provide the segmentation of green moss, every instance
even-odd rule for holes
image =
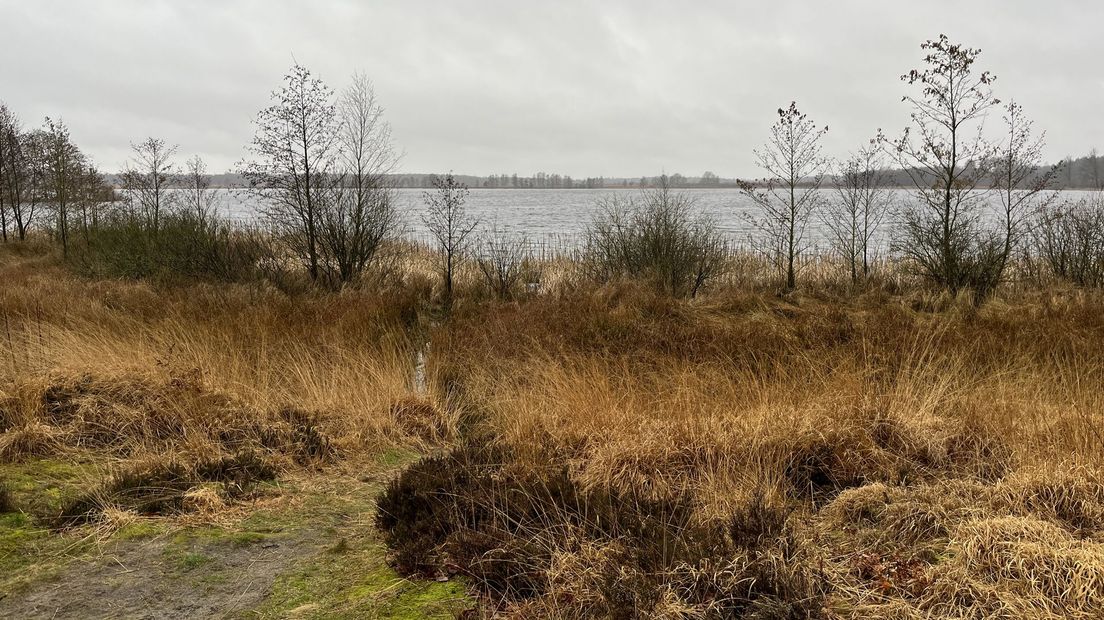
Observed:
[[[201,567],[211,562],[212,558],[201,553],[187,553],[182,556],[178,562],[178,566],[181,570],[188,571]]]
[[[386,549],[372,539],[362,539],[354,543],[346,542],[343,549],[333,548],[290,573],[280,576],[274,585],[272,595],[261,608],[250,613],[265,618],[277,618],[292,615],[305,618],[381,618],[396,619],[453,618],[473,605],[461,581],[435,582],[413,581],[402,578],[384,563]]]
[[[155,537],[165,532],[166,528],[164,524],[150,520],[143,520],[137,522],[125,525],[118,529],[114,535],[114,539],[118,541],[124,541],[137,540]]]
[[[418,460],[421,455],[414,451],[400,447],[395,447],[384,451],[378,456],[377,461],[380,466],[390,469],[405,466]]]
[[[97,485],[105,474],[102,465],[93,462],[81,463],[62,462],[50,459],[34,459],[16,463],[0,464],[0,480],[4,483],[11,493],[13,504],[21,510],[39,518],[46,518],[57,514],[63,504]]]
[[[18,591],[37,581],[55,576],[73,556],[81,553],[88,549],[91,543],[85,538],[52,534],[47,530],[37,525],[31,517],[24,513],[10,513],[0,515],[0,594],[7,595]]]
[[[302,561],[289,571],[277,577],[271,595],[259,608],[244,613],[242,617],[283,618],[452,618],[474,605],[462,582],[417,582],[404,579],[386,565],[386,549],[370,525],[379,485],[360,483],[342,490],[340,495],[306,488],[295,488],[287,492],[298,493],[301,501],[292,512],[256,512],[240,524],[242,528],[258,531],[279,527],[291,529],[307,527],[326,534],[331,543],[321,548],[314,557]],[[381,463],[409,462],[418,457],[412,451],[393,450],[380,456]]]
[[[32,524],[31,518],[23,512],[16,512],[14,513],[8,513],[0,515],[0,528],[10,530],[20,530],[25,528],[29,528]]]

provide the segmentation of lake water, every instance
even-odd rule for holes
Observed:
[[[640,189],[610,189],[541,190],[523,189],[471,189],[466,203],[467,211],[487,227],[494,225],[506,232],[527,235],[533,242],[549,241],[558,245],[573,245],[577,243],[596,212],[599,201],[612,195],[637,195]],[[736,188],[712,188],[678,190],[691,196],[700,209],[714,219],[718,228],[733,243],[746,243],[755,232],[747,217],[758,213],[755,205]],[[420,216],[424,211],[423,189],[398,189],[397,194],[409,237],[424,240],[428,235]],[[257,217],[257,200],[244,190],[226,190],[222,197],[223,213],[239,221],[251,221]],[[826,242],[824,224],[814,217],[809,226],[808,240],[818,246]],[[895,200],[902,205],[913,199],[914,193],[907,190],[895,190]],[[827,199],[834,198],[834,190],[821,190]],[[1086,192],[1062,192],[1071,196],[1082,195]]]

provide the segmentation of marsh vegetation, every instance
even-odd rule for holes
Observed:
[[[997,105],[986,72],[965,81],[979,52],[940,39],[926,43],[926,68],[904,76],[922,92],[909,102],[933,120],[896,139],[877,137],[841,165],[820,157],[822,130],[793,105],[782,109],[760,158],[770,177],[741,185],[761,208],[758,243],[736,248],[671,180],[598,206],[579,251],[550,256],[465,211],[466,187],[450,173],[425,198],[430,244],[404,238],[395,213],[390,136],[368,82],[360,77],[340,96],[297,66],[261,116],[245,173],[269,208],[263,226],[239,227],[211,212],[213,187],[200,160],[175,170],[175,149],[154,138],[137,144],[121,192],[90,168],[60,123],[23,133],[9,113],[0,187],[13,227],[0,252],[0,608],[18,616],[136,614],[161,592],[165,613],[274,617],[422,617],[427,616],[733,618],[1096,618],[1104,614],[1104,227],[1104,199],[1093,193],[1069,201],[1051,189],[1060,172],[1041,163],[1038,138],[1016,104],[1006,104],[1007,142],[975,140],[966,152],[943,149],[967,123]],[[893,205],[885,167],[896,158],[916,181],[914,203]],[[816,217],[831,231],[831,247],[812,248],[804,232]],[[996,217],[979,216],[982,194],[1000,196]],[[877,229],[895,240],[887,249],[870,244]],[[109,557],[140,569],[112,573]]]

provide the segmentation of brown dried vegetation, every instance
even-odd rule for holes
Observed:
[[[976,309],[967,300],[935,300],[920,292],[889,296],[879,290],[848,298],[806,296],[782,301],[739,291],[716,291],[704,301],[678,302],[629,285],[464,310],[435,332],[430,374],[470,412],[472,444],[412,467],[382,498],[379,524],[390,537],[399,567],[415,573],[458,572],[468,576],[504,614],[519,617],[962,617],[1099,617],[1104,611],[1101,461],[1104,451],[1099,432],[1104,395],[1104,298],[1081,291],[1020,292]]]

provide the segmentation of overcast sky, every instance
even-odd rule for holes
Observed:
[[[919,43],[941,33],[984,50],[979,65],[997,74],[997,95],[1018,100],[1048,135],[1048,157],[1076,156],[1104,143],[1104,2],[1093,0],[751,2],[717,1],[340,0],[0,0],[0,97],[30,125],[48,115],[66,120],[77,143],[105,170],[119,169],[128,156],[128,143],[152,135],[180,145],[181,155],[202,154],[216,171],[234,168],[252,134],[251,120],[295,59],[338,89],[355,69],[368,73],[385,108],[407,172],[510,173],[558,172],[575,176],[633,176],[680,172],[691,177],[709,169],[723,176],[755,176],[752,149],[763,142],[777,109],[793,100],[816,121],[830,126],[826,147],[840,156],[882,127],[895,133],[908,122],[900,75],[920,63]]]

